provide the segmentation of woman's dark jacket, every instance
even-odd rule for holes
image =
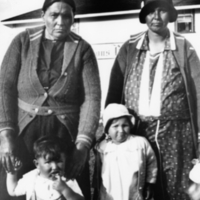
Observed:
[[[55,84],[51,87],[47,93],[40,83],[37,72],[39,53],[41,42],[44,34],[45,26],[29,29],[28,29],[15,37],[6,53],[1,67],[0,82],[0,130],[7,129],[14,129],[16,134],[21,134],[24,129],[37,115],[41,115],[45,116],[54,114],[65,125],[69,132],[73,141],[86,143],[84,144],[89,147],[93,141],[94,135],[98,125],[100,112],[101,92],[98,68],[95,56],[90,45],[79,36],[71,32],[66,38],[64,46],[64,55],[61,75]],[[49,107],[42,107],[47,98]]]

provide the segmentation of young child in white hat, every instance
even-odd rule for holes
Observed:
[[[96,151],[96,168],[94,178],[94,180],[98,182],[95,189],[95,199],[106,200],[126,200],[147,199],[151,199],[153,194],[152,187],[156,180],[157,172],[157,164],[155,155],[148,141],[144,138],[139,136],[133,135],[131,131],[135,123],[135,119],[128,111],[124,105],[113,103],[115,104],[109,104],[104,111],[103,116],[104,136],[97,144],[95,149]],[[99,168],[101,163],[101,168]]]

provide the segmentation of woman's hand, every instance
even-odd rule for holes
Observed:
[[[13,135],[13,131],[11,130],[4,130],[0,132],[0,161],[2,165],[7,172],[11,172],[15,171],[18,166],[14,166],[17,164],[21,163],[17,157],[16,158],[15,139]]]
[[[71,179],[75,178],[81,174],[85,166],[86,161],[87,161],[89,150],[84,146],[80,144],[77,144],[75,149],[74,149],[70,165],[68,173],[69,178]]]

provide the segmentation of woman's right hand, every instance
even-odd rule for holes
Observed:
[[[16,156],[15,141],[15,137],[12,135],[14,134],[13,131],[9,129],[10,130],[4,130],[0,132],[0,161],[2,165],[6,171],[7,172],[11,172],[15,171],[16,166],[15,165],[15,164],[20,162]]]

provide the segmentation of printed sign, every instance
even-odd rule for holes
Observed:
[[[123,43],[112,43],[108,44],[96,44],[92,45],[92,47],[95,53],[97,59],[112,59],[116,58],[117,55],[120,48],[122,44]]]

